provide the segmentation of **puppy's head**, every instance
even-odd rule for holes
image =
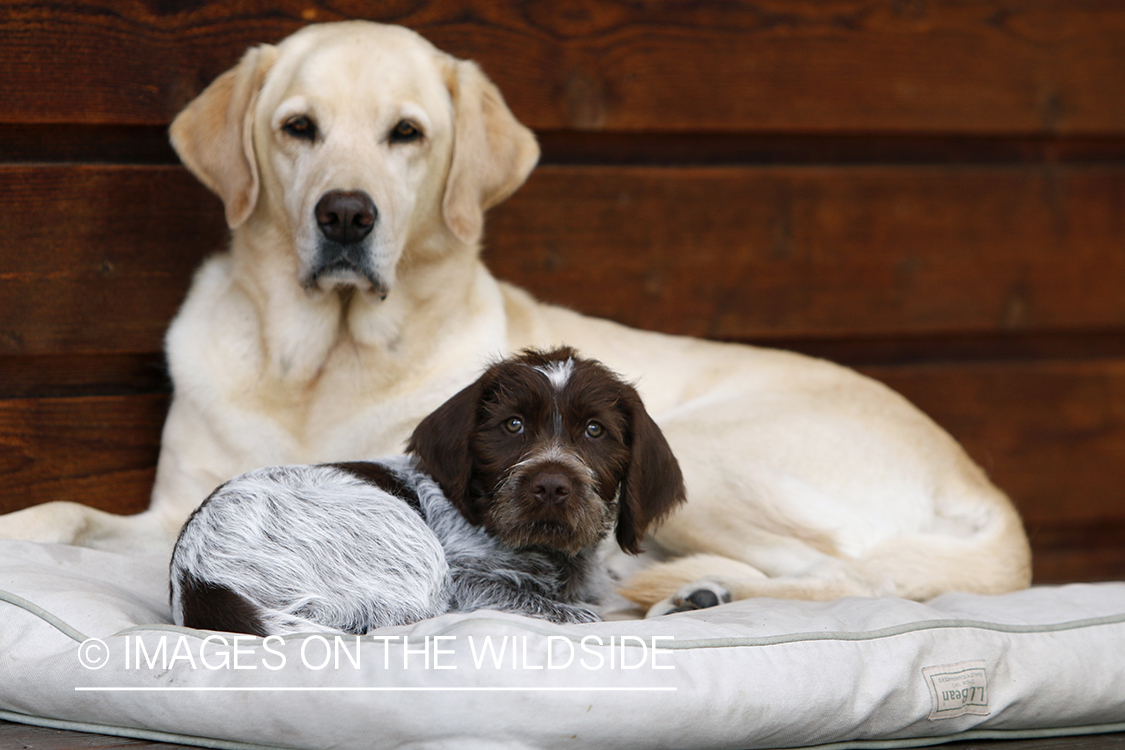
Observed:
[[[224,201],[228,223],[234,229],[249,222],[257,224],[253,237],[266,237],[258,252],[283,247],[293,254],[279,267],[294,268],[298,282],[313,292],[343,287],[384,295],[394,283],[398,263],[408,245],[422,255],[458,245],[475,246],[482,229],[483,211],[510,195],[526,178],[539,156],[533,134],[515,120],[499,93],[474,63],[452,59],[406,28],[356,21],[309,26],[275,46],[263,45],[249,50],[237,66],[219,77],[176,118],[171,127],[172,142],[185,165]]]
[[[545,353],[530,351],[491,366],[477,381],[454,396],[424,420],[413,433],[408,448],[466,518],[512,547],[542,546],[574,554],[594,546],[616,525],[616,538],[623,549],[636,554],[647,527],[668,513],[685,498],[680,468],[660,430],[646,412],[636,391],[595,360],[581,359],[570,348]]]

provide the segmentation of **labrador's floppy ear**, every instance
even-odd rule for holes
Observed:
[[[457,237],[465,243],[475,242],[483,230],[483,212],[506,199],[525,181],[539,158],[539,147],[531,131],[518,122],[505,103],[498,89],[472,61],[454,60],[449,75],[449,85],[454,107],[454,135],[452,159],[445,187],[442,209],[445,222]]]
[[[407,451],[418,458],[421,470],[435,480],[451,503],[472,523],[480,523],[469,495],[473,467],[470,442],[477,423],[477,412],[484,386],[481,378],[461,390],[424,419],[413,432],[408,442]]]
[[[259,176],[252,138],[254,110],[265,75],[276,58],[276,48],[270,45],[262,45],[248,50],[237,65],[218,77],[175,118],[170,128],[171,142],[184,165],[205,185],[223,200],[227,222],[232,229],[243,223],[253,211],[259,196]]]
[[[638,394],[632,387],[623,384],[623,392],[619,398],[619,406],[627,416],[630,435],[630,459],[620,491],[616,537],[621,549],[632,554],[641,553],[640,543],[650,525],[660,521],[685,500],[686,496],[682,473],[677,460],[660,429],[646,411]]]

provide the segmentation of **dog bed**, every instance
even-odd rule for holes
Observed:
[[[140,559],[74,547],[0,540],[0,718],[30,724],[223,748],[650,748],[908,747],[969,738],[1012,738],[1125,730],[1125,583],[1042,587],[1004,596],[947,595],[925,604],[895,599],[845,599],[829,603],[754,600],[656,619],[564,626],[496,612],[453,614],[361,638],[308,635],[266,639],[177,628],[168,622],[167,561]]]

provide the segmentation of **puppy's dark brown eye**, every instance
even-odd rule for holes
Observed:
[[[518,417],[512,417],[505,421],[504,427],[510,434],[521,434],[524,430],[524,423],[522,419]]]
[[[603,425],[596,421],[590,421],[586,428],[586,435],[591,438],[599,438],[604,435],[605,429]]]
[[[413,123],[407,120],[401,120],[390,133],[389,140],[393,143],[406,143],[418,140],[423,135],[420,129]]]
[[[283,124],[282,130],[293,137],[311,141],[315,139],[317,132],[316,124],[309,118],[303,115],[299,115],[290,118]]]

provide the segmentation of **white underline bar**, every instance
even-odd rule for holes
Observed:
[[[419,692],[423,691],[490,692],[557,692],[561,691],[634,692],[674,692],[679,689],[675,687],[269,687],[251,686],[243,687],[223,686],[201,687],[171,686],[167,687],[75,687],[74,691],[111,692]]]

